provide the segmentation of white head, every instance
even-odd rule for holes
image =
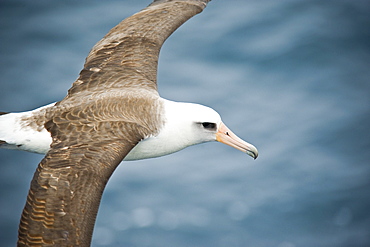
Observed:
[[[252,157],[257,159],[258,151],[254,146],[240,139],[234,134],[222,123],[220,115],[212,109],[202,105],[189,103],[175,102],[164,99],[165,113],[165,125],[157,136],[150,137],[142,141],[126,156],[125,160],[131,160],[158,157],[178,151],[186,147],[197,144],[210,141],[218,141],[226,144],[246,153]]]
[[[166,123],[164,131],[168,131],[172,136],[176,136],[176,140],[174,140],[177,144],[183,146],[183,148],[188,146],[210,141],[216,141],[217,126],[221,123],[221,118],[219,114],[211,108],[197,104],[166,101]]]

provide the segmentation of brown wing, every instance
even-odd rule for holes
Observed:
[[[45,157],[39,165],[34,175],[20,223],[19,230],[18,246],[90,246],[92,233],[102,193],[107,182],[110,176],[116,167],[127,153],[131,150],[132,146],[118,142],[111,142],[97,145],[91,144],[86,144],[76,147],[63,149],[52,149]]]
[[[159,50],[167,37],[178,27],[188,19],[202,10],[209,0],[160,0],[153,3],[145,9],[123,21],[114,28],[99,42],[94,46],[87,58],[84,68],[64,99],[45,112],[45,119],[49,120],[45,125],[53,139],[51,149],[40,163],[32,181],[31,186],[20,224],[18,246],[89,246],[97,212],[105,185],[114,170],[120,162],[138,142],[146,136],[157,134],[163,123],[160,113],[162,105],[155,99],[159,97],[156,90],[156,73]]]
[[[121,161],[140,140],[158,130],[148,118],[160,124],[159,116],[156,120],[156,111],[161,108],[155,102],[145,102],[139,101],[134,97],[126,97],[127,101],[136,105],[145,113],[142,117],[133,116],[135,108],[127,107],[123,104],[114,104],[115,99],[99,99],[94,102],[69,108],[63,107],[56,108],[51,119],[45,125],[46,129],[50,132],[53,140],[50,150],[39,165],[32,180],[30,189],[19,227],[19,233],[18,246],[89,246],[97,212],[105,185],[112,173]]]
[[[127,121],[119,121],[119,113],[130,114],[107,101],[103,102],[97,101],[95,106],[87,103],[86,108],[78,107],[65,111],[61,110],[54,112],[54,116],[44,125],[53,137],[51,149],[40,163],[31,182],[31,186],[20,224],[18,246],[31,246],[39,244],[41,246],[89,246],[96,216],[103,190],[110,176],[117,166],[127,154],[150,130],[139,122]],[[102,107],[104,109],[99,112],[98,107]]]
[[[100,91],[135,87],[145,88],[151,90],[156,90],[157,65],[160,49],[165,40],[183,23],[196,14],[202,11],[210,0],[162,0],[155,1],[145,9],[124,20],[115,27],[100,41],[93,47],[86,59],[84,67],[75,83],[69,91],[65,101],[68,101],[71,97],[100,92]]]

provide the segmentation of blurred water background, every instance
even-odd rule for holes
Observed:
[[[208,143],[192,147],[172,155],[155,159],[122,163],[109,181],[102,200],[93,238],[92,246],[122,246],[143,247],[172,246],[219,247],[223,246],[296,247],[321,247],[370,246],[370,78],[369,27],[370,5],[368,1],[354,0],[321,1],[317,0],[213,0],[203,13],[193,18],[172,35],[162,49],[159,67],[159,91],[163,97],[179,101],[196,102],[213,107],[221,114],[225,123],[238,135],[259,148],[260,157],[254,161],[242,153],[219,143]],[[25,111],[62,99],[77,76],[91,47],[117,23],[148,5],[150,1],[139,0],[115,1],[91,1],[1,0],[0,8],[0,111]],[[15,246],[19,218],[25,202],[30,182],[42,155],[0,149],[0,246]]]

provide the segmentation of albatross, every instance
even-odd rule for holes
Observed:
[[[160,97],[157,90],[157,66],[160,49],[165,40],[181,25],[191,17],[201,12],[210,0],[156,0],[146,8],[122,21],[94,46],[87,57],[83,69],[63,100],[30,111],[17,113],[0,113],[0,146],[4,148],[16,149],[45,154],[34,175],[19,226],[18,246],[89,246],[99,205],[104,188],[112,173],[122,160],[136,160],[162,156],[178,151],[188,146],[211,141],[218,141],[244,152],[255,159],[259,155],[256,148],[238,137],[223,123],[219,114],[211,108],[197,104],[171,101]]]

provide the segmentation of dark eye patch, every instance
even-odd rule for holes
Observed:
[[[214,123],[208,122],[205,122],[201,123],[204,128],[207,129],[216,129],[216,124]]]

